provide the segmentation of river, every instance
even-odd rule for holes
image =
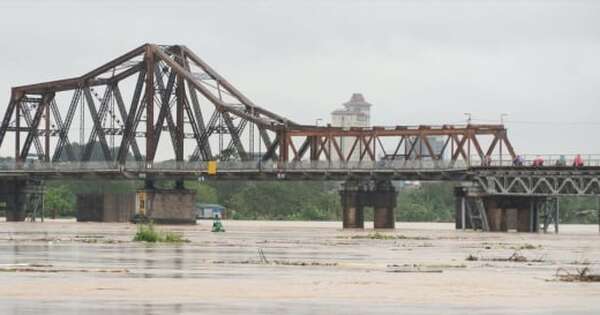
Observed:
[[[340,230],[341,222],[237,221],[224,221],[226,233],[210,233],[211,221],[200,221],[194,226],[157,226],[162,230],[181,233],[189,242],[178,244],[146,244],[131,241],[136,230],[135,225],[120,223],[77,223],[72,220],[47,220],[43,223],[9,223],[2,220],[0,224],[0,314],[261,314],[465,314],[600,314],[600,283],[557,282],[556,273],[573,273],[586,267],[595,273],[600,273],[600,235],[596,225],[561,225],[561,234],[489,233],[454,230],[451,223],[398,223],[396,230],[374,234],[372,230],[358,231]],[[526,260],[509,260],[516,255]],[[478,260],[466,260],[470,255]]]

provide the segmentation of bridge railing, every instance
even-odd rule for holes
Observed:
[[[102,162],[100,161],[84,162],[69,161],[65,162],[46,162],[35,160],[29,160],[21,163],[17,163],[13,160],[9,161],[4,161],[0,162],[0,171],[20,170],[25,171],[71,171],[75,170],[80,171],[91,170],[89,171],[98,170],[103,170],[118,169],[118,165],[112,162]]]
[[[561,166],[559,162],[563,161],[561,157],[564,157],[564,166],[569,167],[573,167],[577,154],[522,154],[520,156],[523,162],[523,167],[531,167],[534,165],[534,161],[540,157],[543,159],[543,167]],[[513,160],[504,158],[492,157],[491,163],[486,163],[477,155],[472,155],[467,163],[471,166],[477,167],[478,166],[491,166],[495,167],[502,166],[506,167],[513,166]],[[582,154],[580,155],[583,160],[585,166],[600,167],[600,154]]]
[[[453,169],[463,169],[467,167],[466,163],[462,161],[453,162],[447,161],[417,160],[382,160],[378,161],[351,161],[347,162],[341,161],[290,161],[286,162],[270,161],[217,161],[217,170],[258,170],[267,171],[290,170],[369,170],[377,169],[394,170],[394,169],[403,170],[432,169],[430,170]],[[145,169],[164,170],[204,170],[208,168],[208,162],[183,162],[167,161],[147,165],[144,163],[129,163],[124,166],[124,170],[141,170]]]
[[[386,170],[456,170],[479,166],[506,167],[513,166],[513,161],[508,159],[494,159],[488,163],[484,163],[478,156],[474,156],[469,160],[465,161],[433,160],[399,160],[357,161],[290,161],[286,162],[272,161],[217,161],[217,170],[226,171],[246,171],[250,172],[263,171],[267,172],[292,171],[318,171],[329,170],[333,171]],[[127,161],[125,165],[121,165],[116,162],[91,161],[87,162],[46,162],[35,160],[31,160],[18,164],[11,160],[0,162],[0,172],[14,171],[29,172],[64,172],[133,171],[137,172],[150,171],[206,171],[208,167],[208,161],[181,162],[173,161],[166,161],[150,163],[131,161]],[[595,166],[600,167],[600,155],[582,155],[584,162],[584,166]],[[543,155],[544,161],[544,167],[554,167],[561,158],[559,154],[553,155]],[[534,161],[539,155],[523,155],[523,167],[532,167]],[[565,155],[566,166],[571,168],[576,155]]]
[[[381,160],[377,161],[290,161],[286,162],[270,161],[217,161],[217,170],[232,171],[297,171],[342,170],[346,171],[361,170],[440,170],[465,169],[468,165],[462,161],[453,162],[441,160],[437,161],[429,160]],[[207,171],[209,162],[204,161],[186,162],[166,161],[152,163],[129,161],[124,165],[120,165],[116,162],[46,162],[33,160],[18,164],[13,161],[6,161],[0,162],[0,171],[43,172],[61,172],[102,171],[133,171],[137,172],[146,171]]]

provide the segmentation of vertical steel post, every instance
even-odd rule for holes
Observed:
[[[15,127],[16,125],[15,140],[15,161],[18,166],[20,163],[20,127],[21,105],[21,101],[17,101],[15,110],[16,110],[15,117],[16,115]]]
[[[461,199],[461,226],[463,231],[466,230],[466,200],[464,196],[462,196]]]
[[[177,76],[176,99],[176,145],[177,143],[176,159],[177,163],[181,163],[184,158],[184,107],[183,109],[185,95],[184,84],[183,76],[179,75]]]
[[[184,153],[184,102],[187,102],[184,79],[181,74],[177,74],[176,78],[177,82],[175,93],[176,93],[176,131],[175,135],[176,141],[176,153],[175,151],[177,168],[183,167]],[[183,52],[180,46],[177,46],[178,59],[177,57],[176,60],[184,68],[185,64]],[[176,181],[176,189],[184,189],[184,180],[181,178]],[[189,120],[192,120],[191,116]]]
[[[373,148],[373,161],[376,161],[377,159],[376,151],[377,149],[376,143],[378,138],[377,137],[377,133],[376,133],[372,136]]]
[[[500,164],[498,165],[502,166],[503,164],[503,144],[501,139],[499,142],[499,150]]]
[[[530,202],[529,219],[530,219],[529,224],[529,232],[534,232],[534,213],[535,203],[534,199],[530,197]]]
[[[45,105],[45,140],[44,157],[44,161],[49,163],[50,159],[50,105],[51,101],[48,101]]]
[[[467,165],[470,166],[471,164],[471,133],[468,129],[466,135],[468,137],[467,140]]]
[[[555,233],[557,234],[559,233],[559,229],[560,211],[560,202],[558,196],[556,199],[556,203],[555,208],[556,206],[555,213],[555,218],[554,222],[555,228]]]
[[[422,131],[419,135],[418,139],[419,141],[419,151],[417,160],[422,160],[423,152],[423,134]]]
[[[44,194],[44,184],[42,181],[41,185],[40,190],[41,202],[40,200],[41,206],[41,220],[42,224],[44,222],[45,212]]]
[[[145,92],[146,108],[146,167],[149,167],[152,162],[154,154],[154,106],[154,59],[152,46],[147,46],[145,53],[146,75],[146,88]]]

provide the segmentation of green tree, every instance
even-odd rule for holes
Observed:
[[[204,203],[219,203],[219,201],[216,189],[206,183],[197,182],[191,181],[187,181],[185,184],[185,188],[196,191],[196,201]]]
[[[237,218],[250,219],[302,220],[332,220],[338,218],[339,206],[338,195],[336,191],[327,191],[322,184],[315,182],[256,182],[246,185],[240,190],[232,195],[224,204],[231,210],[235,211]]]
[[[59,185],[57,186],[49,186],[46,191],[44,197],[44,205],[45,209],[50,210],[54,209],[57,210],[59,216],[75,216],[75,195],[70,188],[65,185]]]
[[[398,198],[397,217],[400,221],[418,221],[425,222],[429,221],[442,222],[449,222],[453,220],[454,208],[453,183],[423,183],[417,188],[407,188],[400,190]]]

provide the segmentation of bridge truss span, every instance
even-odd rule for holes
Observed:
[[[293,126],[295,123],[254,104],[202,60],[184,46],[166,46],[145,44],[79,77],[16,87],[12,89],[11,96],[0,130],[0,146],[4,143],[6,133],[14,133],[15,161],[23,161],[32,157],[45,161],[84,161],[97,160],[126,162],[126,159],[150,162],[155,160],[161,137],[166,133],[171,143],[171,158],[178,161],[185,160],[184,142],[192,142],[188,155],[191,160],[211,160],[217,158],[225,152],[235,152],[243,160],[251,149],[241,140],[243,136],[255,131],[267,146],[271,144],[271,132],[283,126]],[[77,136],[75,129],[79,129],[79,150],[74,150],[73,138]],[[216,144],[219,150],[210,147]]]
[[[303,125],[255,104],[193,52],[183,45],[166,45],[144,44],[79,77],[14,87],[0,127],[0,147],[5,153],[9,151],[7,142],[12,142],[16,166],[33,159],[48,163],[105,161],[122,166],[129,163],[141,163],[148,168],[160,161],[192,162],[199,161],[272,161],[280,163],[325,161],[331,163],[394,161],[431,161],[447,166],[455,163],[470,164],[473,156],[479,161],[488,156],[514,158],[515,152],[502,125],[395,126],[389,127],[355,128]],[[9,132],[15,137],[7,141]]]
[[[600,167],[590,167],[579,169],[566,167],[562,168],[545,168],[541,169],[529,168],[493,168],[485,169],[473,168],[469,170],[470,176],[479,186],[486,193],[492,195],[521,196],[596,196],[600,195]]]

